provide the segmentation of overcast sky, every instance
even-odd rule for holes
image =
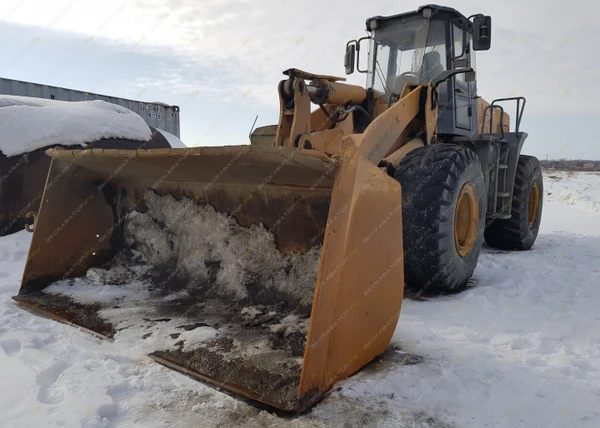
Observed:
[[[181,106],[181,138],[187,145],[224,145],[248,143],[248,133],[255,116],[259,115],[257,126],[276,123],[278,119],[277,85],[285,69],[294,67],[321,74],[344,75],[343,56],[346,41],[365,35],[365,19],[371,16],[395,14],[415,9],[423,3],[414,1],[380,0],[376,1],[330,0],[295,2],[262,0],[0,0],[0,76],[147,101],[158,101]],[[599,114],[600,94],[600,27],[598,21],[599,3],[591,0],[554,1],[550,0],[459,0],[447,3],[467,16],[477,13],[490,14],[493,20],[492,50],[477,53],[477,73],[479,94],[488,100],[499,97],[521,95],[528,97],[522,128],[530,135],[523,152],[541,157],[600,159]],[[357,74],[349,77],[350,83],[365,84],[365,75]]]

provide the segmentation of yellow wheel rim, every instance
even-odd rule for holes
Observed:
[[[529,227],[532,228],[537,220],[539,212],[540,198],[540,190],[538,182],[534,181],[532,184],[529,194],[528,211],[528,219]]]
[[[462,187],[457,200],[454,224],[454,234],[456,250],[462,258],[467,256],[471,251],[477,236],[477,232],[479,220],[479,207],[476,189],[472,183],[467,183]]]

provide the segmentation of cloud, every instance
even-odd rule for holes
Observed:
[[[136,79],[133,86],[148,87],[164,86],[180,93],[203,93],[216,99],[233,101],[242,99],[264,106],[277,106],[276,86],[284,69],[294,67],[318,73],[343,75],[343,53],[346,41],[365,35],[365,18],[376,15],[391,15],[417,8],[420,3],[412,1],[401,4],[394,0],[384,0],[376,2],[330,0],[326,2],[313,0],[296,3],[266,0],[138,0],[125,2],[121,0],[53,0],[20,0],[1,2],[0,19],[10,22],[39,26],[93,37],[89,43],[103,41],[133,52],[158,54],[176,59],[175,66],[164,66],[160,80]],[[491,51],[478,53],[478,92],[487,99],[517,94],[528,96],[528,112],[562,114],[582,114],[595,110],[598,96],[597,83],[600,76],[600,60],[595,44],[600,35],[594,24],[599,7],[596,2],[579,0],[567,3],[532,0],[525,2],[513,0],[487,2],[459,0],[452,5],[466,15],[482,12],[493,16],[493,39]],[[349,82],[365,84],[365,75],[352,75]]]

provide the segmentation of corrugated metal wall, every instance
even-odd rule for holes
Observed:
[[[179,107],[175,106],[171,106],[161,103],[152,103],[136,101],[63,88],[9,79],[0,78],[0,94],[23,96],[70,101],[101,100],[122,106],[139,114],[151,127],[163,129],[180,138],[180,130]]]

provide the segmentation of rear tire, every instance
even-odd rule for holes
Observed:
[[[532,247],[537,237],[541,220],[543,204],[543,183],[542,174],[538,159],[532,156],[520,155],[518,162],[514,186],[511,219],[496,219],[485,229],[485,242],[492,247],[508,250],[527,250]]]
[[[457,292],[466,285],[476,266],[483,240],[486,210],[486,197],[482,171],[475,153],[469,149],[449,144],[434,144],[412,150],[401,162],[395,173],[395,177],[402,185],[402,201],[405,281],[408,289],[418,292]]]

